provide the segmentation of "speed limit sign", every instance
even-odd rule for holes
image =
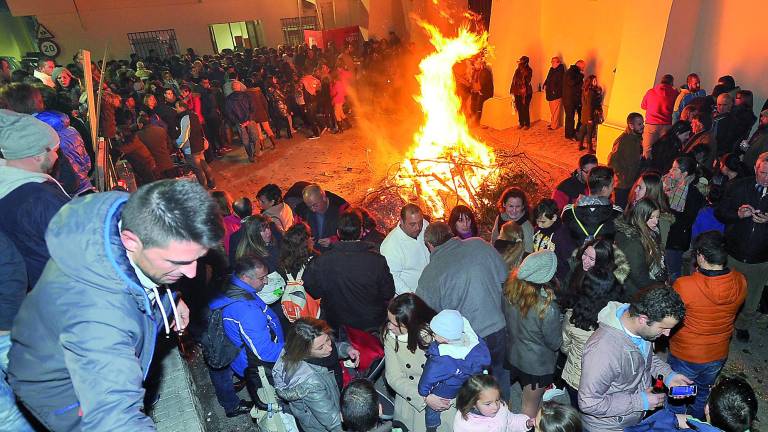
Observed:
[[[40,52],[49,57],[55,57],[59,54],[60,50],[59,46],[55,42],[51,40],[44,40],[40,41],[38,46]]]

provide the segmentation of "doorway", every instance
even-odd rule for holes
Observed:
[[[236,51],[241,51],[246,48],[257,48],[263,46],[265,42],[264,37],[263,28],[261,20],[244,21],[216,24],[209,25],[209,28],[214,51],[218,53],[225,49],[230,49]]]

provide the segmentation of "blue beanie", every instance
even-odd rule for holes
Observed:
[[[433,333],[450,341],[460,340],[462,338],[464,331],[464,320],[461,314],[455,310],[446,309],[438,313],[430,322],[430,327]]]

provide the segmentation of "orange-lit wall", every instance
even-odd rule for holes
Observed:
[[[167,29],[175,29],[181,51],[191,47],[201,54],[213,52],[208,25],[212,24],[252,20],[262,20],[266,45],[273,46],[283,43],[280,19],[298,16],[298,2],[294,0],[116,0],[109,1],[93,0],[78,0],[77,4],[82,18],[82,24],[75,13],[73,2],[44,0],[6,0],[13,15],[35,15],[56,36],[56,40],[63,52],[58,58],[58,62],[67,63],[79,48],[90,49],[95,57],[101,58],[105,43],[109,43],[110,57],[115,58],[127,58],[131,50],[126,33]],[[314,9],[305,9],[305,14],[314,14]]]

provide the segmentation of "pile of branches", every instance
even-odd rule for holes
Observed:
[[[475,191],[468,187],[471,202],[465,202],[453,188],[459,185],[464,186],[466,181],[461,174],[466,168],[477,168],[476,163],[459,159],[428,161],[451,164],[452,172],[457,173],[454,179],[438,179],[445,188],[454,192],[443,195],[443,205],[447,209],[445,218],[451,209],[457,205],[462,204],[473,208],[477,217],[479,229],[483,235],[489,233],[499,212],[497,202],[505,189],[512,186],[523,189],[532,205],[542,198],[550,196],[551,178],[546,170],[522,152],[514,150],[497,150],[495,166],[490,167],[493,173],[487,177],[494,180],[484,182]],[[400,171],[400,164],[396,163],[389,168],[388,174],[379,187],[373,188],[363,197],[360,204],[376,215],[382,227],[389,229],[398,224],[400,208],[407,202],[414,202],[426,209],[416,190],[402,186],[396,181]],[[421,162],[415,159],[413,163]]]

